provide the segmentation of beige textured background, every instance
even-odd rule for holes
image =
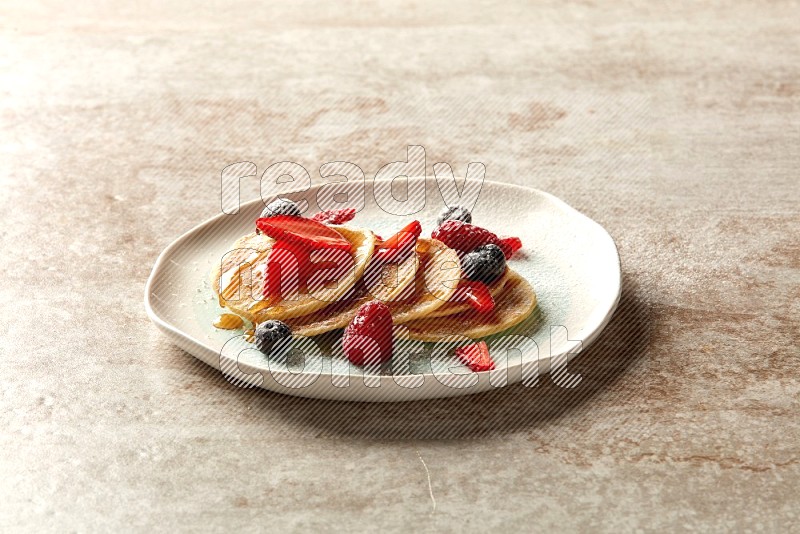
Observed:
[[[280,2],[46,2],[33,0],[0,4],[0,158],[2,271],[0,441],[0,528],[56,530],[138,528],[208,530],[271,528],[441,530],[620,529],[788,530],[797,526],[800,478],[800,384],[798,354],[800,187],[800,25],[798,2],[610,2],[473,4],[410,2]],[[328,160],[353,160],[371,176],[383,164],[403,158],[407,143],[426,146],[429,164],[446,160],[460,173],[471,160],[486,163],[488,179],[531,185],[552,192],[603,224],[618,242],[625,281],[621,307],[602,337],[573,364],[585,379],[574,391],[545,384],[533,391],[518,387],[464,399],[400,405],[335,405],[237,389],[212,370],[169,344],[148,320],[142,306],[143,285],[157,255],[173,238],[219,211],[218,172],[229,163],[250,159],[262,170],[273,161],[294,159],[313,171]]]

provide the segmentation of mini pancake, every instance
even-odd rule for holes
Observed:
[[[399,302],[392,307],[393,324],[397,325],[425,317],[446,304],[455,292],[458,280],[461,275],[461,265],[457,252],[436,239],[420,239],[418,246],[423,248],[422,256],[423,260],[422,268],[418,270],[415,282],[415,292],[413,298],[406,302]]]
[[[448,302],[439,308],[427,314],[426,318],[431,318],[444,317],[472,310],[472,308],[468,303]],[[495,301],[503,290],[509,279],[510,268],[506,268],[503,274],[497,279],[486,286]]]
[[[517,273],[507,269],[508,278],[505,288],[496,300],[496,307],[491,313],[481,314],[474,311],[469,311],[445,317],[419,319],[405,324],[410,338],[423,341],[439,341],[455,334],[461,335],[473,339],[484,337],[507,329],[523,321],[536,307],[536,295],[531,284]]]
[[[262,290],[269,253],[275,242],[272,238],[255,232],[245,235],[234,243],[231,250],[211,272],[211,286],[220,301],[220,305],[255,323],[273,319],[283,320],[312,313],[340,300],[356,283],[362,276],[375,247],[376,238],[372,231],[341,226],[331,226],[353,245],[351,253],[355,266],[338,280],[334,287],[327,286],[310,293],[301,291],[296,299],[283,301],[271,306],[267,300],[263,300]]]

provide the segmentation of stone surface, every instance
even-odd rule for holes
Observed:
[[[72,2],[67,10],[49,1],[3,2],[0,24],[0,137],[3,279],[0,433],[0,528],[23,530],[201,529],[432,530],[544,529],[785,531],[797,526],[800,478],[799,288],[800,48],[796,2],[540,3],[479,4],[279,2],[268,6],[246,0],[234,3]],[[352,160],[371,177],[383,164],[404,158],[408,143],[426,147],[428,165],[445,160],[461,173],[472,160],[486,163],[488,179],[535,186],[553,193],[606,226],[619,245],[625,281],[620,309],[603,335],[573,363],[584,380],[572,390],[544,381],[536,390],[519,387],[461,399],[392,405],[332,404],[234,388],[213,370],[172,346],[147,319],[142,304],[143,285],[158,254],[173,238],[219,211],[219,172],[227,163],[249,160],[262,171],[273,161],[295,160],[313,171],[326,161]]]

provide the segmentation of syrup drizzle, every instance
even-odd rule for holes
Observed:
[[[243,323],[242,318],[236,315],[227,313],[223,313],[217,317],[217,319],[213,322],[213,326],[220,329],[229,330],[234,330],[242,327]]]

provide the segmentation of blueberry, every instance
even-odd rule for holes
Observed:
[[[506,266],[506,262],[504,254],[501,248],[493,244],[488,244],[479,247],[464,256],[462,260],[462,269],[465,277],[471,280],[489,283],[497,279],[504,273]]]
[[[287,199],[278,198],[265,207],[261,214],[261,218],[267,218],[279,215],[284,215],[301,217],[302,215],[296,203]]]
[[[472,216],[469,210],[459,205],[456,205],[451,207],[445,207],[437,220],[437,226],[439,226],[447,220],[456,220],[472,224]]]
[[[259,350],[265,354],[270,354],[277,343],[279,346],[285,346],[292,335],[291,330],[288,325],[278,320],[271,320],[258,324],[255,333],[255,343]]]

